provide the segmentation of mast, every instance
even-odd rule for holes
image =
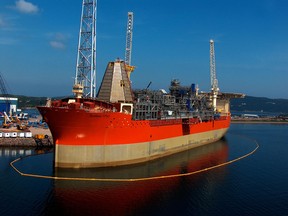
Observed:
[[[128,12],[127,28],[126,39],[126,43],[125,58],[125,62],[127,65],[131,65],[131,60],[132,46],[132,42],[133,26],[133,12]]]
[[[212,104],[214,111],[216,111],[217,101],[217,97],[219,90],[218,85],[218,81],[216,77],[216,67],[215,58],[214,41],[212,40],[210,40],[210,72],[211,86],[212,100]]]
[[[134,66],[131,66],[132,47],[132,42],[133,30],[133,12],[128,12],[127,26],[126,39],[125,59],[125,64],[128,77],[130,80],[130,76],[131,72],[133,72],[135,68]]]
[[[74,93],[76,97],[96,97],[96,28],[97,6],[97,0],[83,0],[82,9],[80,29],[79,35],[78,50],[76,68],[76,72],[74,84],[72,92]]]

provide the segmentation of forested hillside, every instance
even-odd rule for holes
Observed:
[[[256,97],[246,96],[245,98],[237,99],[232,99],[231,102],[231,110],[236,111],[256,111],[282,113],[288,113],[288,99],[272,99],[261,97]]]

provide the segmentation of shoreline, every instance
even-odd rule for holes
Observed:
[[[231,124],[288,124],[288,121],[282,120],[266,119],[239,119],[235,120],[237,119],[232,119],[231,122]]]

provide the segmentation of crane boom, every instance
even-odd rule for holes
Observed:
[[[76,73],[75,80],[73,88],[73,93],[78,97],[87,96],[92,97],[96,97],[96,26],[97,4],[97,0],[83,0],[81,19],[80,30],[79,35],[78,50],[76,68]]]

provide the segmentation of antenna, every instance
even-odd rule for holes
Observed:
[[[75,80],[72,92],[79,98],[84,96],[87,97],[96,97],[96,26],[97,4],[97,0],[83,0],[81,19],[80,30],[79,35],[78,50],[76,68],[76,73]]]

